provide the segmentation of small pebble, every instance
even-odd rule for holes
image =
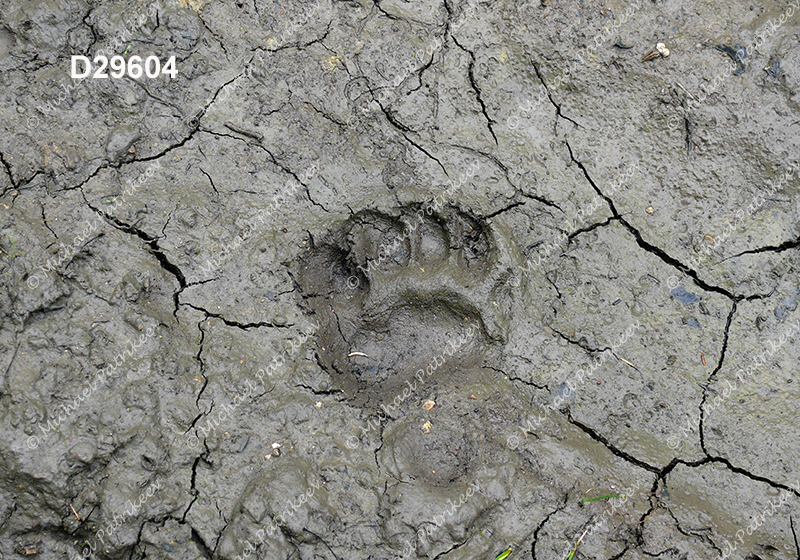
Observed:
[[[84,464],[90,464],[95,457],[96,448],[93,443],[87,442],[78,443],[70,449],[70,457]]]

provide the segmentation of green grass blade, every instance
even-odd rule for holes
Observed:
[[[588,529],[583,532],[583,533],[577,541],[575,546],[569,555],[567,559],[568,560],[572,560],[577,551],[578,548],[581,542],[587,533]]]

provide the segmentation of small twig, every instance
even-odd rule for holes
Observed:
[[[68,504],[70,508],[74,514],[78,521],[82,523],[82,521],[81,519],[74,508],[71,504]]]
[[[676,82],[676,84],[694,100],[696,100],[696,99],[680,82]]]

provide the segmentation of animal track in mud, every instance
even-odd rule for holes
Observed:
[[[392,419],[400,417],[399,409],[405,409],[402,420],[387,425],[380,461],[395,478],[419,480],[429,489],[471,479],[470,468],[481,444],[453,404],[439,406],[425,415],[417,403],[435,389],[450,395],[492,373],[481,366],[505,344],[511,298],[509,282],[512,267],[507,264],[508,242],[497,229],[480,219],[451,207],[428,213],[419,206],[405,206],[394,216],[374,211],[359,212],[303,257],[298,278],[303,298],[316,314],[322,327],[318,333],[318,362],[355,403],[370,412],[382,407]],[[423,431],[424,415],[437,423],[432,431]]]
[[[405,206],[394,216],[374,211],[364,211],[357,214],[304,257],[300,267],[299,282],[305,300],[321,319],[319,362],[332,376],[339,387],[361,404],[375,407],[388,402],[415,380],[413,375],[448,348],[459,347],[436,372],[437,377],[454,377],[479,367],[487,350],[505,342],[510,294],[507,282],[511,267],[504,266],[507,242],[486,222],[453,208],[428,213],[420,206]]]

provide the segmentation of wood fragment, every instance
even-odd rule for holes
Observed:
[[[74,508],[71,504],[68,504],[70,508],[79,522],[82,522],[81,518],[79,516]]]
[[[676,82],[679,87],[685,92],[694,100],[696,100],[696,99],[680,82]]]

